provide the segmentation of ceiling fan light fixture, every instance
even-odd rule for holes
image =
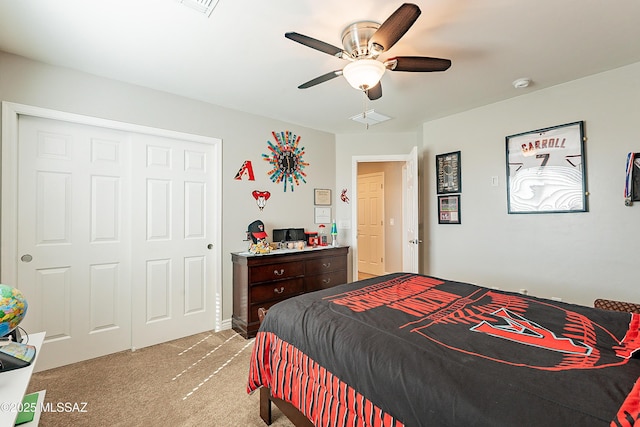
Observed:
[[[377,60],[371,59],[360,59],[347,64],[343,70],[343,75],[351,86],[356,89],[364,91],[377,85],[384,73],[386,69],[383,63]]]

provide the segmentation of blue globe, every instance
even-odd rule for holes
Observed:
[[[27,311],[28,304],[21,292],[17,289],[0,283],[0,337],[8,334],[16,328],[23,319]]]

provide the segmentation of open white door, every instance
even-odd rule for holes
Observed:
[[[403,204],[404,222],[405,229],[403,241],[403,268],[405,272],[419,273],[419,244],[421,241],[419,238],[418,213],[418,170],[417,165],[418,161],[417,154],[417,147],[414,147],[409,154],[405,165],[403,169],[404,181],[404,200]]]

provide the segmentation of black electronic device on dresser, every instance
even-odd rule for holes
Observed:
[[[233,271],[233,305],[232,328],[246,338],[255,337],[259,325],[258,308],[267,309],[278,302],[294,296],[347,283],[347,258],[349,246],[320,248],[279,253],[275,251],[270,254],[256,255],[245,253],[232,253]]]
[[[302,241],[306,239],[305,234],[304,228],[286,228],[284,229],[273,229],[272,236],[272,242],[276,243],[279,242],[298,241]]]

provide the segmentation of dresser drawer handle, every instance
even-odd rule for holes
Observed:
[[[280,271],[276,270],[275,269],[273,273],[278,276],[282,276],[284,274],[285,270],[286,269],[281,269]]]
[[[325,284],[329,284],[331,282],[331,278],[329,277],[330,278],[326,278],[321,281]]]
[[[279,288],[274,288],[274,292],[277,294],[281,294],[285,291],[285,287],[281,287],[278,289]]]
[[[330,268],[331,264],[331,262],[327,263],[324,263],[322,264],[324,268]]]

